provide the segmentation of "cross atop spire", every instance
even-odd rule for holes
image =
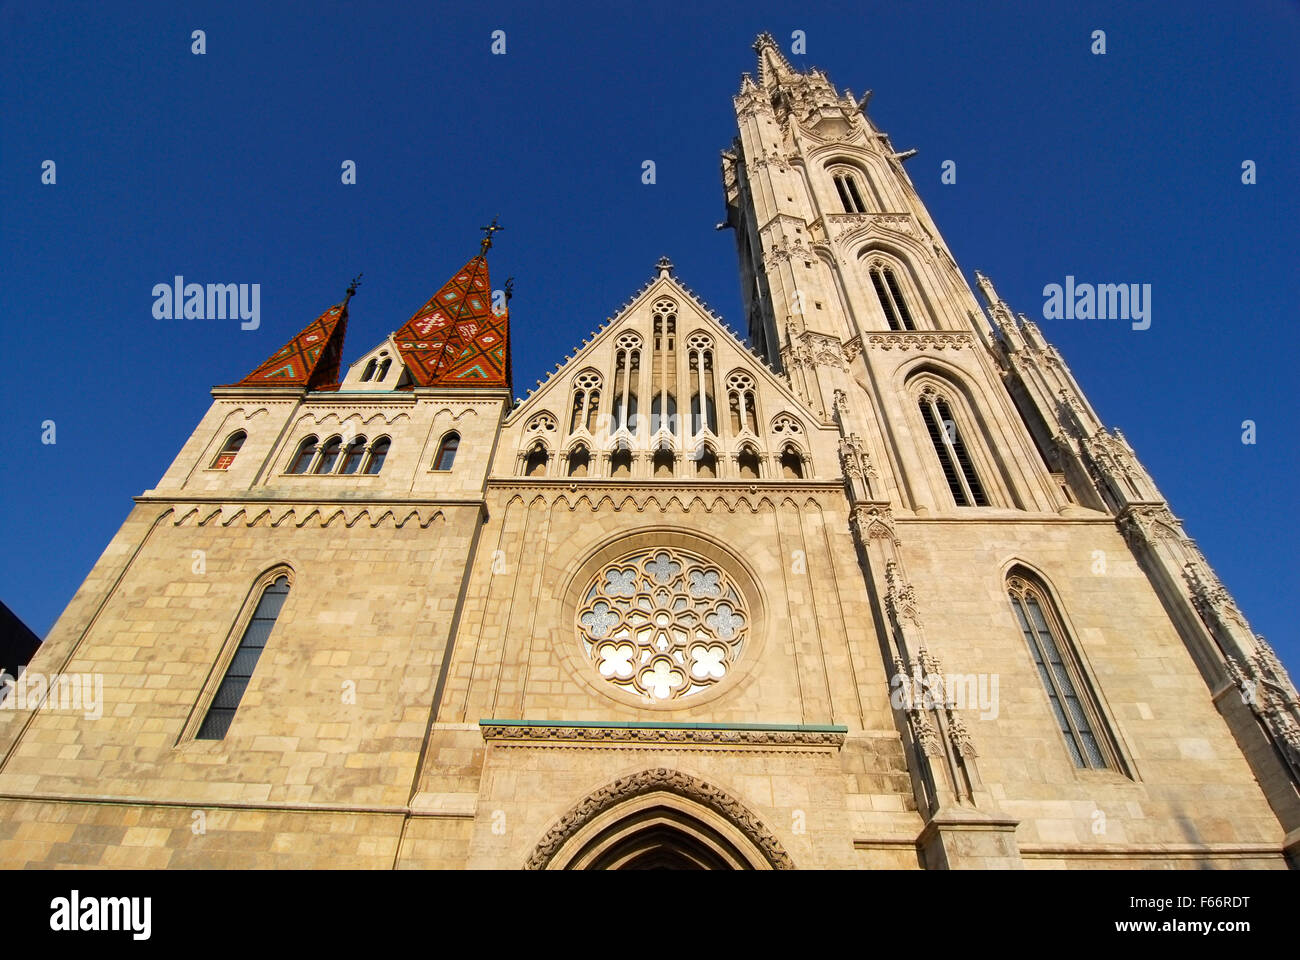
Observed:
[[[481,255],[485,255],[492,245],[492,237],[495,232],[505,228],[497,224],[498,217],[494,217],[491,224],[479,228],[484,231],[485,235],[481,243]]]
[[[363,274],[359,273],[350,283],[346,291],[342,304],[345,308],[350,300],[355,294],[360,285]]]

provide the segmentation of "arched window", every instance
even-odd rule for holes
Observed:
[[[661,430],[676,436],[678,432],[677,416],[678,366],[676,348],[676,304],[668,298],[661,298],[653,304],[653,345],[650,382],[651,398],[651,433],[656,434]]]
[[[601,377],[593,371],[584,371],[578,375],[574,382],[573,406],[569,433],[573,433],[585,427],[591,433],[595,432],[599,406]]]
[[[727,379],[727,386],[733,433],[737,434],[742,430],[747,430],[751,433],[757,435],[757,422],[756,397],[753,378],[742,370],[732,373]]]
[[[951,493],[957,506],[988,506],[988,500],[983,487],[975,470],[947,400],[934,391],[933,387],[926,387],[918,401],[920,411]]]
[[[712,342],[711,338],[701,332],[690,336],[687,343],[690,373],[689,380],[691,391],[691,422],[690,427],[692,435],[708,432],[717,435],[718,429],[716,407],[714,396]]]
[[[671,448],[665,445],[660,447],[655,451],[652,462],[653,474],[655,478],[672,478],[675,474],[675,457]]]
[[[380,472],[390,449],[390,440],[384,436],[374,441],[364,467],[363,472],[368,475],[375,475]]]
[[[916,330],[915,324],[892,267],[876,262],[869,269],[870,277],[880,305],[891,330]]]
[[[675,396],[672,392],[666,393],[656,393],[653,398],[651,413],[651,427],[653,433],[663,429],[675,435],[677,430],[677,408]],[[666,396],[666,411],[664,411],[664,400]]]
[[[391,365],[391,358],[385,358],[379,365],[377,374],[375,379],[379,382],[383,382]]]
[[[570,452],[568,463],[568,475],[572,477],[585,477],[589,473],[590,456],[586,447],[580,444]]]
[[[363,372],[361,379],[362,382],[369,382],[374,376],[377,365],[376,359],[372,358],[367,364]]]
[[[700,448],[696,461],[696,476],[702,478],[717,478],[717,456],[710,446],[704,445]]]
[[[213,469],[225,470],[233,463],[246,438],[246,433],[241,430],[233,434],[222,447],[212,465]]]
[[[621,335],[617,340],[614,400],[611,412],[614,432],[625,429],[634,436],[638,431],[638,403],[637,382],[640,372],[640,337],[630,332]]]
[[[325,445],[313,471],[316,474],[330,474],[338,460],[342,443],[341,438],[336,436],[329,439]]]
[[[459,433],[451,432],[442,439],[434,461],[434,470],[447,471],[452,469],[460,440]]]
[[[1103,718],[1088,686],[1072,644],[1048,596],[1046,588],[1023,572],[1015,571],[1007,580],[1008,597],[1017,623],[1026,642],[1049,701],[1049,705],[1075,765],[1081,768],[1103,769],[1116,765],[1107,757],[1118,757],[1117,749],[1106,734]]]
[[[632,457],[631,450],[626,447],[621,447],[613,452],[611,456],[611,476],[618,478],[625,478],[631,476]]]
[[[780,461],[783,477],[790,479],[802,479],[804,475],[802,460],[794,445],[787,445],[782,452]]]
[[[844,213],[867,213],[867,206],[863,201],[856,176],[845,168],[839,168],[831,172]]]
[[[760,475],[758,452],[751,446],[747,444],[741,448],[737,459],[737,463],[740,477],[747,479],[758,479]]]
[[[300,445],[288,472],[292,474],[302,474],[306,473],[317,452],[318,438],[313,435],[304,439]]]
[[[549,458],[545,446],[538,442],[531,449],[525,462],[525,476],[541,476],[545,474]]]
[[[359,469],[365,453],[366,441],[365,436],[359,436],[349,443],[344,454],[340,473],[346,475],[355,474]]]
[[[289,591],[289,581],[287,575],[280,575],[264,589],[256,607],[196,734],[196,739],[221,740],[226,735]]]

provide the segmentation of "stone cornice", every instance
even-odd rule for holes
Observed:
[[[810,501],[823,511],[843,502],[844,484],[839,480],[821,483],[769,481],[765,483],[699,486],[678,482],[595,481],[580,485],[558,478],[551,481],[494,482],[489,484],[489,492],[522,502],[530,502],[540,499],[554,507],[562,505],[572,512],[584,507],[594,512],[607,505],[609,509],[631,509],[639,513],[652,509],[664,514],[674,507],[682,512],[701,511],[709,514],[719,511],[754,514],[764,507],[776,509],[782,503],[791,502],[798,508],[805,508]]]
[[[578,744],[658,744],[676,746],[811,748],[839,749],[844,743],[848,727],[829,725],[772,725],[750,724],[606,722],[576,721],[566,722],[495,720],[480,720],[480,727],[485,741],[515,744],[568,742]]]
[[[844,490],[840,479],[823,481],[759,480],[721,480],[699,481],[679,478],[660,480],[649,478],[618,480],[603,478],[582,479],[567,477],[550,478],[490,478],[487,489],[502,491],[561,491],[616,495],[702,495],[706,493],[727,494],[745,493],[788,494],[802,493],[813,494]]]
[[[424,529],[437,522],[446,522],[448,508],[456,507],[473,508],[481,514],[485,509],[484,501],[405,501],[396,499],[371,501],[259,499],[244,500],[154,497],[135,497],[136,502],[171,504],[171,525],[269,527],[300,528],[312,524],[319,527],[340,526],[351,528],[359,523],[374,528],[384,525],[400,528],[411,522]]]
[[[866,334],[867,345],[872,349],[889,350],[896,348],[905,351],[912,349],[923,350],[942,350],[950,347],[955,350],[975,346],[976,342],[974,334],[963,331],[892,331]]]

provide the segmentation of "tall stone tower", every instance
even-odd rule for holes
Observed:
[[[797,73],[767,35],[736,100],[740,137],[722,160],[729,219],[738,239],[749,336],[746,344],[660,260],[645,284],[524,399],[512,402],[506,291],[493,291],[484,248],[390,336],[344,367],[342,357],[351,292],[237,384],[213,388],[213,404],[156,488],[145,491],[0,710],[0,865],[447,868],[1285,867],[1298,845],[1296,693],[1279,662],[1247,624],[1122,438],[1101,426],[1057,352],[981,278],[987,313],[967,285],[884,135],[819,72]]]
[[[975,275],[989,312],[981,309],[903,167],[912,151],[899,153],[864,113],[870,97],[840,93],[820,70],[797,72],[767,33],[757,40],[758,74],[745,74],[735,102],[739,135],[722,159],[729,226],[735,228],[749,336],[755,350],[783,372],[802,401],[836,422],[855,543],[866,573],[883,656],[901,676],[924,680],[941,658],[947,672],[999,675],[1003,692],[998,722],[971,724],[949,710],[927,715],[915,697],[902,696],[920,804],[932,837],[979,822],[970,844],[994,844],[1000,817],[974,813],[998,807],[1015,822],[1023,856],[1087,860],[1101,837],[1142,846],[1161,837],[1160,818],[1183,824],[1222,780],[1215,767],[1225,760],[1245,789],[1253,774],[1285,832],[1289,857],[1300,851],[1300,730],[1295,688],[1270,647],[1249,625],[1124,439],[1103,426],[1058,352],[1023,314],[1016,318],[986,277]],[[1142,822],[1113,817],[1126,794],[1146,792]],[[1077,815],[1091,803],[1095,808],[1091,834]],[[1060,821],[1049,811],[1069,803],[1077,813]],[[1192,826],[1184,835],[1209,840],[1204,827]],[[1231,846],[1248,837],[1215,837]],[[901,695],[916,687],[894,682]]]

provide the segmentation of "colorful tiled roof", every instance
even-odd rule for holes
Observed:
[[[239,382],[238,386],[298,386],[313,390],[326,385],[337,383],[347,322],[347,300],[329,308],[255,370]]]
[[[492,291],[485,257],[480,255],[473,258],[440,289],[393,337],[413,382],[419,386],[511,386],[511,377],[508,346],[508,309],[503,308],[499,315],[492,310]]]

